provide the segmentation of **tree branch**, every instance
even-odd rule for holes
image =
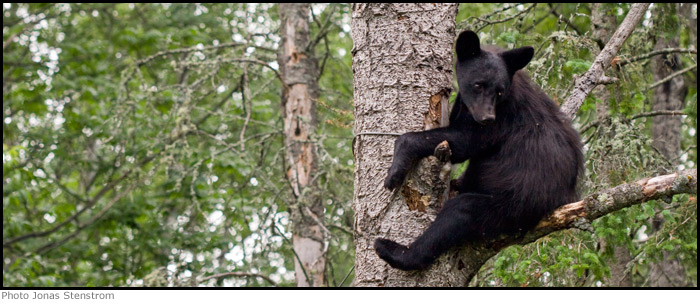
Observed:
[[[576,78],[572,94],[567,98],[562,107],[562,111],[570,118],[573,118],[587,96],[599,82],[599,80],[605,79],[604,74],[605,69],[609,67],[613,58],[619,51],[626,40],[644,15],[650,3],[635,3],[632,7],[622,23],[596,58],[588,71],[582,76]]]
[[[631,120],[643,117],[649,117],[666,115],[675,116],[688,115],[682,110],[657,110],[655,111],[639,113],[626,120]],[[607,117],[589,123],[579,130],[580,133],[583,133],[589,129],[593,127],[598,126],[601,122],[606,121],[611,118],[608,115]]]
[[[77,228],[73,232],[59,240],[45,244],[36,250],[37,254],[41,255],[53,249],[62,245],[79,234],[82,230],[89,226],[90,226],[103,217],[109,210],[112,206],[127,194],[136,186],[134,185],[130,187],[123,190],[113,198],[96,214],[90,218],[87,222],[83,223],[79,223],[76,218]]]
[[[467,281],[471,280],[487,260],[506,247],[513,245],[525,245],[556,231],[572,228],[591,230],[590,222],[596,219],[619,210],[625,208],[651,200],[669,198],[677,194],[697,194],[697,169],[691,169],[675,173],[643,179],[590,194],[580,201],[561,206],[551,214],[540,221],[536,228],[523,236],[511,235],[503,237],[493,241],[481,242],[471,246],[464,247],[460,259],[464,264],[463,272],[467,277]]]
[[[550,11],[546,13],[538,19],[533,21],[533,24],[522,30],[521,33],[526,33],[533,29],[540,23],[545,19],[551,15],[549,14],[553,14],[560,5],[561,4],[557,4],[557,7],[552,6],[554,5],[549,5],[550,9]]]
[[[242,272],[227,272],[225,273],[216,274],[204,277],[199,280],[200,283],[208,280],[215,279],[220,279],[230,277],[258,277],[263,279],[273,285],[273,286],[278,287],[277,283],[269,277],[261,274],[256,273]]]
[[[523,10],[515,14],[504,18],[499,20],[492,21],[485,19],[487,18],[476,17],[476,19],[480,22],[484,22],[485,24],[477,28],[474,31],[478,33],[479,32],[484,28],[490,25],[492,25],[505,22],[511,20],[529,12],[531,10],[538,4],[536,3],[535,3]],[[508,8],[514,7],[516,5],[509,7]],[[488,15],[489,16],[493,15],[493,13]]]
[[[459,29],[463,29],[469,27],[475,28],[474,26],[478,22],[488,22],[488,19],[495,15],[516,7],[516,6],[524,4],[522,3],[518,3],[507,6],[504,6],[503,8],[496,10],[488,14],[481,16],[470,16],[465,19],[458,24],[456,28]],[[469,23],[471,19],[476,19],[477,21],[473,23]]]
[[[547,3],[550,8],[550,14],[554,15],[558,20],[563,21],[567,26],[572,28],[578,35],[582,35],[582,32],[567,18],[563,17],[563,14],[559,14],[556,10],[552,3]],[[602,45],[601,48],[603,48]]]
[[[134,169],[131,169],[115,180],[105,186],[81,209],[68,218],[49,229],[37,232],[33,232],[12,238],[2,243],[4,248],[16,242],[22,241],[30,238],[41,237],[45,237],[57,231],[75,219],[87,210],[92,208],[105,194],[116,186],[116,185],[129,176]]]
[[[138,67],[156,58],[174,54],[185,53],[215,49],[235,47],[242,46],[246,44],[235,42],[227,42],[229,43],[224,43],[214,46],[214,45],[202,47],[197,47],[197,46],[185,48],[174,49],[161,51],[154,54],[145,58],[138,60],[135,62]],[[252,47],[258,47],[256,46],[249,46]]]
[[[332,28],[328,26],[332,23],[331,18],[337,6],[332,3],[329,6],[329,12],[324,22],[320,23],[315,17],[312,10],[310,10],[313,18],[319,25],[319,29],[317,34],[314,38],[310,39],[305,49],[307,53],[311,53],[311,50],[319,43],[321,39],[325,38]]]
[[[62,222],[51,228],[43,231],[33,232],[15,237],[3,242],[3,248],[7,248],[11,244],[28,239],[38,237],[45,237],[57,231],[65,226],[72,221],[76,221],[79,216],[86,211],[94,207],[101,198],[107,193],[112,190],[121,182],[126,179],[137,169],[145,165],[153,160],[161,154],[164,148],[167,148],[167,145],[164,145],[160,152],[148,156],[136,164],[133,168],[126,171],[119,177],[106,184],[102,189],[98,191],[96,195],[88,200],[84,207]],[[169,143],[191,133],[180,133],[168,140],[165,144],[171,144]],[[115,169],[116,172],[119,169]]]
[[[654,50],[654,51],[644,54],[627,59],[621,60],[615,63],[619,67],[638,61],[653,57],[657,55],[675,53],[688,53],[697,54],[697,49],[673,48],[666,48],[664,49]]]
[[[697,194],[697,169],[690,169],[679,172],[643,179],[590,194],[580,201],[564,205],[540,222],[534,231],[528,233],[520,243],[528,243],[555,231],[571,228],[582,219],[589,222],[603,216],[622,209],[651,200],[669,198],[677,194]]]
[[[643,90],[643,91],[647,91],[656,87],[664,83],[669,81],[674,78],[687,72],[697,68],[697,64],[679,71],[677,71],[662,79],[654,83]]]

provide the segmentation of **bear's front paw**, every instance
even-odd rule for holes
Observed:
[[[402,179],[400,179],[396,176],[394,175],[393,177],[391,174],[387,176],[384,182],[384,187],[388,189],[389,190],[393,190],[401,183]]]
[[[407,247],[390,240],[381,238],[377,238],[375,242],[374,247],[376,251],[378,256],[394,267],[397,260],[400,256],[406,252]]]
[[[389,170],[388,174],[384,182],[384,187],[390,190],[393,190],[398,187],[402,184],[405,177],[405,172],[403,172],[392,166]]]

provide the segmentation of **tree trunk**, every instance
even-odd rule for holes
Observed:
[[[610,9],[607,3],[593,3],[591,9],[592,13],[591,22],[593,29],[592,38],[603,45],[599,48],[602,50],[604,46],[609,40],[613,33],[616,26],[616,16],[608,13]],[[595,97],[601,101],[596,104],[597,119],[599,120],[608,116],[609,110],[608,104],[610,95],[607,87],[603,86],[599,87],[596,87],[593,91]]]
[[[376,238],[383,237],[407,245],[425,230],[434,218],[445,197],[446,180],[438,159],[432,156],[421,161],[408,176],[403,187],[392,193],[383,187],[383,181],[391,164],[394,140],[400,133],[423,130],[446,124],[447,110],[445,106],[449,95],[452,72],[452,50],[456,5],[434,4],[359,4],[352,7],[353,58],[355,117],[354,135],[355,171],[354,191],[356,271],[354,286],[466,286],[487,260],[509,245],[524,245],[555,231],[571,228],[591,229],[590,221],[613,212],[645,201],[663,198],[683,193],[697,193],[697,169],[645,179],[596,192],[577,202],[563,205],[552,214],[541,221],[535,229],[520,237],[505,235],[493,241],[475,243],[450,251],[442,256],[427,270],[405,272],[391,268],[375,254],[373,244]],[[577,84],[575,97],[570,97],[565,105],[569,115],[573,117],[584,99],[595,85],[606,81],[602,72],[642,16],[649,4],[635,4],[610,41],[596,61],[596,67],[589,70]]]
[[[442,167],[435,157],[427,158],[408,176],[404,187],[393,193],[382,186],[392,161],[393,147],[397,134],[413,131],[419,131],[447,125],[448,110],[447,105],[452,86],[453,64],[452,60],[457,4],[386,4],[370,3],[352,5],[352,20],[355,117],[354,135],[355,171],[354,192],[356,269],[354,286],[466,286],[468,281],[456,265],[456,251],[442,257],[428,270],[417,272],[406,272],[393,269],[376,255],[373,245],[376,238],[385,237],[407,245],[425,230],[434,219],[445,196],[447,179],[433,177]]]
[[[672,166],[677,166],[681,149],[681,117],[675,116],[657,116],[652,118],[652,127],[653,145],[668,159]],[[662,34],[657,36],[654,49],[658,50],[666,48],[679,48],[680,25],[676,19],[671,17],[675,15],[680,19],[681,15],[677,14],[678,4],[664,3],[658,3],[654,10],[657,22],[657,33]],[[685,277],[685,271],[680,263],[674,259],[672,253],[664,251],[664,259],[651,265],[649,282],[651,287],[673,287],[686,286]],[[683,76],[678,76],[655,88],[653,100],[652,110],[681,110],[687,91]],[[656,82],[681,69],[680,56],[676,53],[656,56],[653,61],[653,77]],[[653,220],[651,232],[658,232],[665,219],[659,214]],[[678,29],[678,34],[668,38],[663,35],[662,28]],[[669,205],[664,202],[665,207]]]
[[[663,155],[670,161],[673,166],[677,165],[680,150],[681,126],[681,117],[664,115],[652,117],[653,129],[653,145],[658,148]],[[679,110],[683,108],[683,102],[687,91],[687,87],[682,76],[678,76],[653,89],[654,93],[652,110]],[[676,53],[655,56],[653,61],[654,83],[681,69],[680,56]],[[662,34],[656,37],[655,50],[667,48],[679,48],[679,34],[668,38]],[[663,3],[659,3],[654,11],[656,14],[671,15],[676,15],[677,4]],[[666,25],[678,29],[679,24],[675,18],[658,16],[656,20],[664,20],[675,25]]]
[[[683,17],[682,27],[687,27],[689,34],[689,45],[693,47],[697,50],[697,4],[691,3],[681,3],[679,9],[680,13]],[[697,69],[693,71],[695,71],[695,79],[692,80],[697,82]],[[693,10],[693,6],[695,6],[695,10]],[[692,82],[686,82],[689,84]]]
[[[296,286],[302,287],[326,285],[324,278],[326,244],[323,224],[324,210],[317,187],[317,152],[315,144],[312,139],[316,126],[316,101],[318,97],[318,65],[312,51],[306,49],[310,42],[309,19],[309,4],[279,3],[281,41],[278,52],[278,61],[282,78],[284,82],[282,96],[285,143],[287,165],[287,177],[295,198],[295,204],[290,206],[291,219],[293,227],[292,241],[295,260]]]
[[[594,3],[591,8],[592,12],[591,22],[593,27],[592,38],[605,46],[610,39],[616,27],[616,16],[612,14],[608,14],[614,4],[598,3]],[[607,281],[607,285],[614,286],[627,287],[632,286],[631,275],[625,274],[627,268],[627,264],[633,259],[627,247],[617,246],[610,247],[608,243],[602,238],[600,242],[601,249],[613,249],[614,260],[610,265],[611,276]],[[597,119],[601,120],[607,117],[609,113],[609,105],[610,94],[606,85],[593,88],[593,95],[601,101],[596,104]],[[611,165],[606,164],[602,164],[604,169],[597,174],[599,181],[605,185],[610,185],[609,174]]]

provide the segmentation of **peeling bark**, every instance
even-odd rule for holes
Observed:
[[[288,163],[286,173],[296,201],[290,208],[293,234],[292,241],[295,257],[296,285],[302,287],[327,285],[324,279],[325,265],[325,240],[323,232],[323,207],[314,177],[317,173],[317,149],[311,138],[316,126],[316,109],[315,102],[318,97],[318,66],[311,50],[305,50],[310,40],[309,23],[309,4],[280,3],[279,8],[281,24],[280,29],[281,41],[278,53],[278,61],[284,85],[282,96],[286,158]]]
[[[648,178],[606,189],[586,196],[583,200],[561,206],[550,215],[542,220],[535,229],[527,233],[521,239],[514,236],[505,236],[497,240],[477,244],[463,248],[462,260],[466,260],[465,265],[468,270],[466,274],[469,281],[475,275],[483,264],[502,249],[511,245],[524,245],[532,242],[553,232],[570,228],[578,228],[590,231],[590,222],[605,215],[646,201],[669,198],[677,194],[697,194],[697,169],[691,169],[681,172]]]
[[[355,212],[356,286],[464,286],[466,281],[461,273],[451,270],[455,267],[454,254],[441,258],[431,269],[417,273],[408,273],[391,268],[376,255],[372,245],[377,237],[386,237],[407,244],[427,228],[435,217],[447,190],[446,178],[439,176],[444,165],[435,157],[422,160],[406,179],[406,185],[392,193],[383,187],[383,181],[391,164],[395,134],[429,129],[447,125],[449,95],[451,91],[453,66],[452,58],[457,4],[390,4],[370,3],[352,5],[352,20],[355,115],[355,190],[353,206]]]
[[[677,194],[697,194],[697,169],[691,169],[685,171],[644,179],[610,188],[586,196],[583,200],[565,205],[557,209],[554,213],[542,220],[534,230],[526,235],[522,243],[526,243],[551,232],[572,227],[574,222],[580,219],[591,221],[605,215],[624,208],[647,201],[671,197]]]

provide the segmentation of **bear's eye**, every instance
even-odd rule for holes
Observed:
[[[472,86],[476,89],[480,89],[482,87],[481,84],[477,83],[476,83]]]
[[[502,95],[502,92],[498,92],[497,95],[500,96]]]

